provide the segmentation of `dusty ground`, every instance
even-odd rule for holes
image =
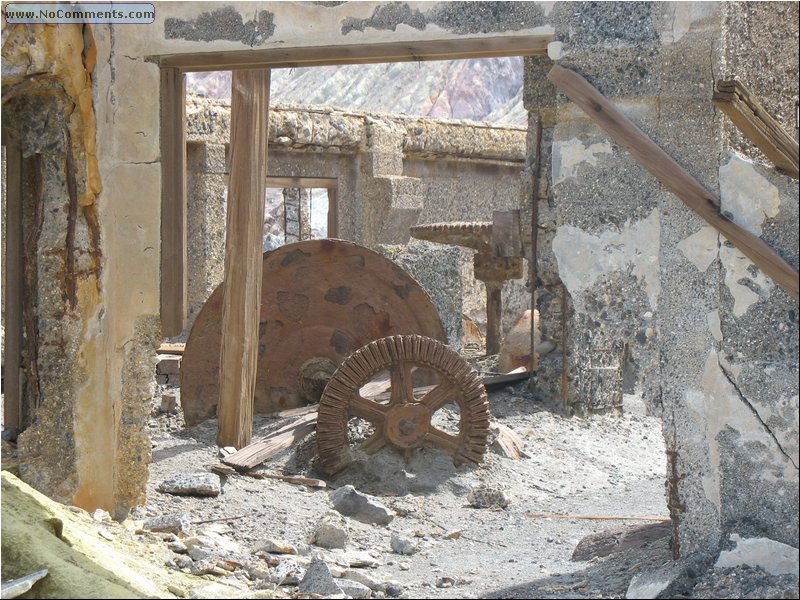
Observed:
[[[399,454],[387,449],[353,465],[321,491],[281,481],[236,474],[224,478],[223,494],[212,498],[176,496],[156,491],[159,484],[172,475],[202,472],[218,461],[215,420],[181,431],[179,415],[158,414],[150,424],[153,430],[153,459],[147,503],[140,518],[183,511],[189,514],[193,529],[203,530],[203,520],[232,518],[210,524],[218,534],[239,544],[241,554],[253,556],[253,550],[269,538],[285,541],[299,549],[301,561],[316,550],[310,543],[318,522],[331,508],[329,489],[349,484],[386,505],[398,515],[388,526],[368,525],[348,518],[349,539],[347,550],[367,551],[382,564],[367,571],[373,579],[396,582],[387,592],[410,597],[622,597],[635,573],[669,562],[671,555],[666,537],[636,552],[579,563],[569,560],[578,542],[589,534],[611,528],[648,522],[621,519],[549,518],[531,515],[587,515],[633,517],[667,517],[664,489],[665,456],[659,420],[639,414],[566,420],[534,399],[525,382],[489,395],[493,416],[521,436],[525,443],[525,456],[516,462],[490,450],[483,465],[454,467],[449,456],[433,451],[419,451],[408,465]],[[303,443],[268,461],[256,471],[319,477],[314,468],[314,435]],[[506,508],[475,508],[468,503],[470,489],[485,482],[501,485],[512,499]],[[391,534],[400,534],[418,542],[417,552],[407,556],[391,551]],[[254,433],[255,439],[289,421],[259,417]],[[456,539],[444,539],[455,530],[461,533]],[[283,593],[293,593],[292,586],[282,586]]]

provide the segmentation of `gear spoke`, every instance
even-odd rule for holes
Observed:
[[[411,366],[402,360],[399,364],[391,368],[391,393],[389,406],[393,407],[414,402],[413,386],[413,382],[411,370]]]
[[[454,392],[457,391],[451,382],[446,380],[427,393],[420,401],[422,403],[433,413],[437,410],[453,400]]]
[[[454,351],[436,340],[420,336],[392,336],[374,341],[355,352],[344,362],[328,383],[321,399],[317,425],[318,449],[321,469],[331,476],[346,467],[349,459],[347,430],[342,425],[352,415],[374,423],[375,430],[361,446],[364,453],[372,454],[387,446],[395,448],[409,461],[418,447],[432,448],[450,455],[456,465],[466,461],[479,463],[485,453],[489,431],[487,425],[489,406],[485,390],[476,372]],[[454,403],[460,412],[459,430],[455,436],[431,425],[432,414],[450,402]],[[381,371],[389,371],[389,403],[385,404],[363,397],[359,391]],[[415,399],[411,372],[416,369],[433,372],[440,383],[424,392],[417,390],[422,399]]]
[[[431,427],[429,430],[425,439],[425,443],[427,446],[439,449],[451,455],[456,455],[461,448],[462,443],[460,439],[437,428]]]
[[[371,400],[363,398],[360,394],[356,393],[352,398],[350,403],[349,410],[350,414],[364,419],[371,422],[377,426],[381,426],[386,418],[386,407]]]

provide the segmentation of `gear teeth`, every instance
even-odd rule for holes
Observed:
[[[433,339],[415,335],[398,335],[374,341],[355,352],[342,364],[326,387],[320,402],[317,427],[317,446],[321,467],[325,473],[332,475],[346,467],[350,459],[347,435],[347,425],[350,415],[350,406],[361,388],[377,373],[406,362],[437,373],[442,381],[450,381],[456,388],[453,401],[457,403],[461,412],[458,446],[446,445],[456,465],[465,462],[480,463],[485,452],[489,433],[489,404],[485,389],[477,373],[453,350]],[[433,442],[430,446],[446,451]]]

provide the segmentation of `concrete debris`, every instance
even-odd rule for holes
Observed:
[[[384,525],[390,523],[395,516],[393,512],[373,498],[356,490],[352,485],[346,485],[332,492],[329,497],[334,507],[339,513],[365,523]]]
[[[731,551],[725,550],[721,552],[715,565],[716,568],[729,567],[734,567],[747,564],[751,567],[760,567],[769,574],[777,576],[785,574],[798,573],[798,549],[783,543],[766,538],[743,538],[736,534],[731,534],[730,540],[737,545]]]
[[[346,552],[341,555],[341,559],[345,561],[352,568],[374,568],[382,565],[383,563],[368,552],[364,551],[349,551],[351,552]]]
[[[271,576],[272,582],[278,585],[298,585],[305,576],[306,570],[295,562],[288,559],[284,559],[279,562],[272,572]]]
[[[144,521],[142,529],[146,531],[157,532],[183,533],[189,531],[189,516],[185,513],[170,513],[150,518]]]
[[[298,549],[294,546],[285,541],[276,539],[267,539],[256,547],[255,552],[261,551],[262,552],[266,552],[272,554],[283,554],[298,555]]]
[[[166,413],[173,413],[177,412],[178,408],[178,393],[164,393],[161,398],[160,411]]]
[[[94,520],[100,522],[107,522],[112,520],[110,514],[106,511],[102,509],[96,509],[91,515]]]
[[[318,559],[314,559],[299,584],[298,588],[301,594],[317,594],[327,596],[343,593],[335,581],[327,564],[322,560]]]
[[[173,552],[177,554],[183,554],[187,553],[188,549],[186,545],[182,542],[177,540],[168,543],[168,549]]]
[[[319,547],[331,549],[337,548],[344,549],[348,541],[349,535],[345,519],[340,515],[334,511],[330,511],[321,519],[315,531],[313,538],[313,543]]]
[[[180,373],[181,360],[181,356],[175,355],[159,355],[156,367],[156,373],[160,375],[176,375]]]
[[[218,496],[221,492],[221,486],[220,477],[214,473],[199,473],[195,474],[180,474],[169,478],[159,485],[158,491],[175,495],[210,496]]]
[[[632,578],[625,596],[626,598],[649,599],[655,599],[671,585],[684,574],[686,569],[685,565],[679,562],[673,562],[653,571],[648,571],[638,574]]]
[[[511,502],[511,497],[507,490],[502,486],[498,484],[478,484],[471,489],[468,495],[468,501],[470,505],[476,508],[506,508]]]
[[[418,541],[403,535],[395,533],[391,535],[390,544],[393,552],[397,554],[406,555],[410,555],[416,553],[418,549]]]
[[[437,577],[435,584],[436,588],[449,588],[454,586],[456,582],[452,577],[444,576],[440,576],[442,577]]]

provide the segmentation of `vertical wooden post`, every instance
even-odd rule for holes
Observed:
[[[160,81],[161,123],[161,164],[162,170],[161,217],[161,314],[162,334],[167,337],[179,335],[186,326],[188,295],[187,240],[186,159],[185,75],[177,68],[162,68]]]
[[[220,361],[220,396],[218,406],[218,445],[240,448],[250,443],[259,340],[259,324],[262,270],[262,247],[267,164],[269,85],[271,72],[267,69],[234,70],[232,78],[230,159],[226,235],[225,269],[223,289],[222,338]]]
[[[9,135],[4,141],[6,145],[6,276],[5,280],[4,385],[4,427],[21,429],[22,421],[22,395],[20,371],[21,366],[23,282],[23,230],[22,207],[22,150],[18,140]]]
[[[327,236],[329,238],[338,238],[338,214],[337,191],[337,187],[327,188],[328,200],[328,213]]]

